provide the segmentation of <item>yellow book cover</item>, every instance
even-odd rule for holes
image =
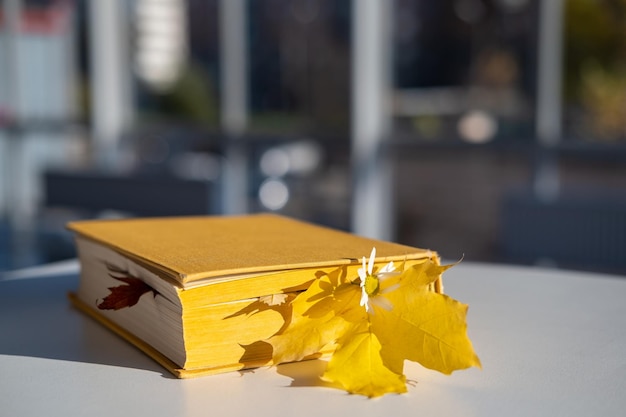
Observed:
[[[432,251],[370,239],[276,215],[260,214],[228,217],[212,216],[79,221],[67,225],[75,233],[81,268],[80,288],[71,297],[74,304],[112,329],[148,354],[180,378],[263,365],[271,360],[268,346],[256,342],[269,338],[283,326],[290,299],[320,277],[338,271],[356,276],[362,257],[377,247],[376,265],[381,266],[391,261],[410,266],[428,259],[438,259]],[[431,290],[441,293],[441,283],[438,279]]]

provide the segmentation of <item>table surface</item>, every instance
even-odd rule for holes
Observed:
[[[192,416],[219,415],[300,416],[474,416],[623,416],[626,408],[626,278],[543,269],[463,263],[444,273],[446,293],[470,306],[468,317],[469,333],[484,368],[459,371],[449,377],[408,362],[405,371],[412,383],[407,394],[386,396],[372,400],[321,386],[316,377],[324,369],[322,360],[186,380],[175,380],[162,368],[126,342],[72,308],[65,295],[77,285],[77,274],[0,282],[0,416]]]

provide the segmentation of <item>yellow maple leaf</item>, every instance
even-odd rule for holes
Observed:
[[[427,262],[408,269],[402,276],[400,287],[386,296],[395,308],[371,316],[372,330],[379,338],[384,347],[380,353],[388,367],[402,373],[403,363],[405,359],[420,363],[424,367],[449,374],[454,371],[474,366],[480,367],[480,360],[474,351],[470,340],[467,336],[466,315],[468,306],[445,295],[432,292],[427,289],[428,284],[432,282],[448,267]]]
[[[285,330],[274,336],[268,341],[273,347],[273,359],[275,363],[281,363],[301,360],[308,356],[318,353],[326,346],[334,342],[353,327],[355,323],[363,322],[367,316],[366,312],[359,306],[359,287],[347,282],[345,276],[345,268],[340,268],[314,281],[306,291],[298,295],[292,302],[292,317]]]
[[[340,385],[350,392],[373,397],[389,392],[403,393],[407,391],[406,386],[406,377],[401,373],[397,373],[386,367],[380,354],[382,347],[380,341],[367,325],[365,329],[360,329],[357,324],[352,332],[345,335],[338,343],[338,347],[332,355],[322,379]]]
[[[406,392],[406,378],[403,371],[405,360],[416,361],[428,368],[448,374],[455,370],[476,366],[480,367],[480,362],[467,335],[465,318],[467,306],[447,296],[429,291],[428,287],[447,267],[428,260],[414,266],[400,274],[392,275],[393,265],[386,266],[379,271],[387,276],[383,279],[373,271],[374,250],[366,269],[365,261],[359,277],[347,277],[344,267],[321,277],[292,301],[292,318],[282,332],[267,340],[273,346],[273,359],[275,363],[301,360],[332,345],[336,346],[322,379],[340,386],[352,393],[373,397],[385,394]]]

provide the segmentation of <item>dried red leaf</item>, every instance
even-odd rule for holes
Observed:
[[[100,310],[118,310],[127,307],[134,306],[138,302],[140,297],[144,294],[151,291],[156,295],[154,289],[138,278],[128,276],[124,277],[118,277],[111,275],[112,278],[124,282],[124,284],[114,287],[108,287],[111,293],[102,300],[97,306]]]

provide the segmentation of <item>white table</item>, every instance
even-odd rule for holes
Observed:
[[[471,369],[445,376],[411,363],[406,366],[407,377],[419,381],[404,395],[391,395],[372,400],[317,385],[314,375],[321,370],[321,362],[315,361],[241,373],[232,373],[189,380],[175,380],[155,363],[127,343],[70,307],[65,294],[76,286],[77,275],[0,282],[0,416],[258,416],[506,416],[626,416],[626,278],[558,271],[462,263],[445,273],[446,293],[470,305],[468,319],[470,336],[483,364],[483,370]]]

